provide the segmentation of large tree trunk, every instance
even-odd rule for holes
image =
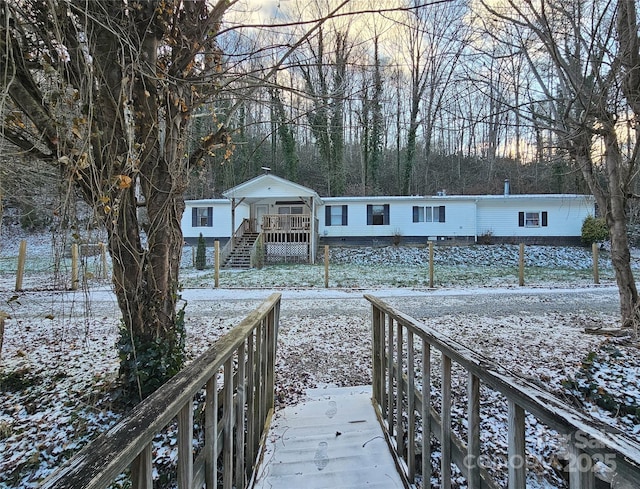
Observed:
[[[612,244],[612,261],[616,272],[620,293],[622,316],[625,325],[636,325],[639,319],[638,310],[638,294],[630,266],[630,256],[626,230],[626,197],[633,178],[637,171],[638,157],[638,147],[640,143],[640,126],[637,122],[640,112],[640,40],[637,34],[638,30],[636,4],[636,0],[619,0],[617,17],[618,40],[620,48],[619,58],[623,77],[622,91],[636,119],[634,126],[635,150],[626,165],[615,165],[617,157],[619,163],[623,160],[615,136],[607,144],[607,166],[610,176],[615,175],[618,186],[614,189],[610,180],[610,190],[612,194],[612,215],[615,221],[610,225]],[[613,206],[613,191],[618,196],[617,205]],[[618,175],[624,169],[626,175]],[[615,237],[615,255],[614,252],[614,235]]]
[[[182,116],[184,95],[177,86],[171,102],[159,107],[156,86],[157,75],[156,70],[160,38],[154,33],[153,8],[146,12],[141,9],[136,22],[140,38],[142,58],[148,62],[132,83],[132,98],[137,109],[134,114],[136,147],[140,148],[137,162],[131,164],[131,171],[137,170],[147,222],[139,222],[138,201],[133,187],[129,187],[120,201],[119,215],[108,238],[114,259],[114,284],[121,310],[125,311],[119,349],[121,359],[120,374],[127,394],[141,399],[158,388],[162,383],[179,371],[184,361],[184,324],[176,313],[178,294],[178,276],[183,242],[181,219],[184,209],[185,169],[181,162],[184,149],[183,135],[186,119]],[[141,228],[146,232],[146,247],[142,244]],[[164,122],[157,116],[165,114]]]
[[[178,272],[181,256],[182,235],[180,227],[180,216],[184,206],[180,198],[169,198],[162,202],[153,197],[146,201],[150,223],[155,222],[149,229],[147,248],[143,248],[137,230],[136,204],[132,194],[127,203],[121,206],[120,215],[115,224],[109,227],[109,245],[113,259],[113,279],[115,291],[121,311],[123,311],[121,335],[119,342],[120,372],[124,393],[133,400],[140,400],[156,389],[179,370],[183,364],[184,326],[176,317],[176,305],[178,297]]]
[[[576,134],[572,139],[572,153],[576,160],[606,222],[609,232],[611,244],[611,258],[619,291],[621,315],[623,326],[632,326],[638,319],[638,294],[630,262],[630,252],[627,231],[627,223],[625,183],[621,177],[623,155],[620,151],[616,131],[615,124],[611,123],[607,128],[603,123],[602,134],[605,147],[604,159],[606,174],[606,187],[602,186],[594,167],[591,157],[592,141],[591,136],[585,131],[578,129]]]
[[[622,167],[622,157],[615,132],[615,127],[611,127],[604,135],[605,145],[605,159],[608,178],[609,205],[605,217],[610,232],[611,248],[611,258],[614,269],[619,290],[621,314],[624,326],[630,326],[636,323],[638,314],[637,306],[638,300],[638,294],[630,262],[630,254],[627,231],[626,196],[620,173]]]

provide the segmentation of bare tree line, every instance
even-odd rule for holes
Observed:
[[[242,121],[236,120],[236,142],[244,147],[230,162],[236,171],[230,172],[213,159],[197,173],[196,185],[188,190],[191,197],[210,197],[260,172],[261,166],[268,166],[279,175],[313,187],[323,195],[404,194],[431,194],[443,189],[451,193],[492,193],[501,190],[504,178],[511,179],[516,192],[577,192],[586,190],[570,157],[558,148],[553,134],[539,116],[540,100],[532,99],[529,91],[536,81],[523,50],[516,46],[522,33],[515,29],[500,43],[479,3],[472,10],[467,2],[457,0],[424,5],[408,1],[406,9],[389,12],[368,11],[328,20],[313,36],[303,42],[265,87],[254,91],[245,100],[240,90],[232,100],[242,106]],[[301,36],[301,25],[294,21],[304,15],[293,8],[284,13],[291,16],[260,51],[260,63],[249,55],[235,67],[259,77],[257,65],[269,67],[266,52],[269,47],[286,45],[287,40]],[[246,35],[255,37],[254,48],[264,34],[258,29]],[[314,13],[319,14],[320,1]]]

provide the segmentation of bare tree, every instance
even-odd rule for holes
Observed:
[[[537,77],[537,87],[529,92],[532,99],[541,101],[553,107],[545,122],[556,134],[561,149],[567,152],[576,163],[595,198],[609,228],[611,241],[611,255],[620,295],[622,321],[626,325],[638,323],[638,295],[630,263],[630,254],[627,233],[627,200],[632,197],[633,182],[637,173],[640,136],[637,120],[640,115],[640,86],[639,81],[640,59],[637,11],[633,0],[591,0],[587,2],[576,0],[560,3],[549,0],[522,3],[511,0],[504,7],[499,8],[484,2],[484,6],[491,14],[507,23],[529,31],[535,36],[536,44],[522,46],[528,55],[530,67]],[[621,131],[629,123],[635,128],[631,151],[622,151]],[[540,69],[541,63],[548,63],[553,71],[553,78],[544,77]]]
[[[183,365],[184,328],[175,306],[179,298],[178,271],[183,241],[180,225],[187,169],[205,153],[224,147],[228,139],[224,129],[205,137],[190,161],[185,159],[185,137],[191,112],[216,91],[223,72],[223,60],[215,39],[224,13],[233,1],[137,2],[97,0],[91,2],[26,0],[19,2],[0,1],[0,80],[5,100],[2,136],[25,152],[58,167],[63,177],[74,184],[105,226],[113,262],[113,283],[123,317],[120,344],[120,376],[125,394],[133,400],[149,394]],[[145,220],[138,211],[143,206]]]
[[[328,190],[330,195],[341,195],[345,188],[344,157],[344,122],[345,100],[347,89],[347,68],[350,50],[347,31],[333,30],[333,41],[334,51],[327,52],[326,34],[324,29],[320,29],[317,36],[309,40],[308,45],[310,56],[307,60],[298,59],[298,66],[305,83],[306,92],[314,105],[306,114],[327,174]]]
[[[424,129],[423,138],[424,152],[422,156],[425,160],[429,158],[434,130],[446,97],[448,86],[466,43],[464,16],[465,8],[461,2],[445,2],[425,6],[413,1],[408,11],[400,34],[403,40],[401,52],[405,53],[408,76],[410,80],[408,90],[409,94],[408,125],[406,135],[406,149],[401,184],[401,193],[406,194],[410,193],[413,173],[415,168],[418,148],[418,131],[421,125]]]

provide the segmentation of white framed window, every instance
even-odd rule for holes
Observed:
[[[445,222],[446,217],[445,206],[428,206],[424,207],[420,206],[413,206],[413,222]]]
[[[540,227],[540,213],[538,212],[526,212],[525,215],[525,227]]]
[[[367,225],[390,225],[389,210],[389,204],[384,204],[376,205],[369,204],[367,207]]]
[[[520,211],[518,215],[518,223],[519,227],[526,227],[530,228],[545,227],[548,225],[548,215],[547,211]]]
[[[303,206],[301,205],[279,205],[278,208],[278,214],[283,215],[285,214],[290,215],[299,215],[303,214]]]
[[[213,207],[192,207],[192,227],[213,227]]]
[[[346,226],[348,221],[347,212],[347,205],[335,205],[331,206],[325,206],[325,224],[328,226]]]

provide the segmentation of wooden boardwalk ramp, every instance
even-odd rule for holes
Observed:
[[[272,422],[261,459],[254,473],[253,488],[259,489],[382,488],[388,489],[405,487],[397,470],[371,402],[371,386],[342,388],[320,388],[307,391],[308,401],[277,411]]]

